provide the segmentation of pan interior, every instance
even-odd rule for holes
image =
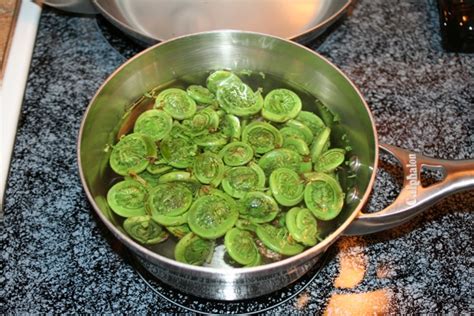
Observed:
[[[174,0],[108,1],[96,0],[96,5],[110,17],[141,35],[159,40],[167,40],[175,37],[193,33],[222,29],[231,29],[260,32],[286,38],[292,38],[313,28],[335,15],[343,7],[347,4],[347,0],[261,0],[257,1],[251,0]]]
[[[122,234],[121,222],[111,211],[106,202],[106,195],[112,176],[108,166],[109,146],[114,143],[118,130],[122,124],[124,115],[135,101],[146,92],[158,86],[164,87],[178,79],[189,84],[202,83],[207,73],[212,70],[229,69],[238,72],[243,70],[257,75],[263,73],[270,77],[277,78],[288,87],[292,86],[319,99],[329,108],[330,112],[322,114],[321,107],[306,101],[306,110],[314,111],[324,119],[332,128],[331,144],[335,147],[344,147],[349,143],[352,148],[348,156],[359,165],[355,177],[349,176],[348,166],[339,173],[342,187],[345,192],[358,192],[359,198],[368,190],[376,156],[376,148],[374,131],[370,115],[361,96],[343,74],[321,57],[302,47],[287,41],[254,33],[230,32],[205,33],[181,38],[158,45],[137,56],[123,66],[109,78],[92,101],[84,118],[79,143],[80,167],[85,185],[95,207],[119,230],[115,233]],[[326,223],[321,227],[323,235],[328,235],[348,219],[363,203],[356,197],[347,201],[342,212],[335,220]],[[172,247],[168,244],[162,244],[152,250],[166,257],[172,257]]]

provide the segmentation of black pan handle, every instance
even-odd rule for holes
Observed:
[[[404,223],[445,197],[452,194],[474,188],[474,160],[444,160],[432,158],[390,145],[380,144],[381,149],[397,158],[402,165],[404,176],[404,181],[402,189],[399,195],[393,203],[381,211],[374,213],[365,213],[362,211],[348,227],[344,232],[345,235],[363,235],[377,232],[389,229]],[[420,174],[422,167],[443,171],[443,179],[439,182],[427,187],[422,187],[420,179]]]

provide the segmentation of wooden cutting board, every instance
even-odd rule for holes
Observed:
[[[20,0],[0,0],[0,83],[3,77],[4,71],[6,67],[6,60],[8,56],[8,52],[10,43],[14,30],[15,23],[17,14],[19,10]]]

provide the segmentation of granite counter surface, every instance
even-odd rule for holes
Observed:
[[[80,183],[76,158],[76,140],[81,118],[89,101],[104,79],[126,59],[105,40],[98,30],[95,18],[67,15],[45,8],[40,24],[10,171],[1,233],[2,267],[0,295],[2,303],[0,313],[107,313],[128,314],[186,312],[156,295],[137,274],[113,238],[95,216]],[[360,88],[374,114],[380,141],[445,159],[472,159],[474,134],[471,119],[474,103],[474,55],[446,53],[441,48],[437,10],[435,1],[419,0],[404,1],[362,0],[357,2],[352,13],[313,47],[342,69]],[[354,239],[365,259],[365,272],[362,281],[349,290],[334,287],[340,264],[339,245],[330,249],[326,265],[301,295],[265,313],[284,313],[319,314],[324,311],[330,297],[335,294],[371,292],[384,289],[391,297],[391,310],[400,313],[473,313],[472,252],[474,196],[472,191],[454,195],[432,207],[409,223],[390,231]],[[395,197],[397,187],[380,171],[368,209],[379,209]]]

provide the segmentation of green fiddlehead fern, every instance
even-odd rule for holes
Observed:
[[[301,111],[302,105],[301,99],[299,98],[297,94],[290,90],[286,89],[275,89],[266,95],[262,111],[262,116],[268,120],[281,123],[289,120],[296,117],[299,113]]]
[[[317,221],[312,214],[311,211],[305,208],[294,207],[287,212],[286,217],[286,225],[289,232],[293,239],[302,244],[308,246],[313,246],[317,244],[319,240],[317,225]]]
[[[258,165],[254,163],[250,163],[249,166],[245,166],[233,167],[225,171],[223,180],[222,181],[222,187],[226,193],[233,197],[237,198],[241,198],[248,192],[258,190],[263,190],[265,183],[265,175],[262,169]]]
[[[252,223],[257,224],[269,222],[275,219],[275,218],[280,211],[279,207],[276,201],[270,196],[262,192],[254,191],[256,192],[249,192],[243,196],[243,197],[239,202],[239,207],[240,217],[248,220]]]
[[[211,184],[216,187],[219,185],[224,175],[224,164],[219,156],[212,153],[208,152],[197,156],[194,162],[193,168],[194,174],[199,181],[204,184]]]
[[[315,114],[311,112],[305,111],[301,111],[295,119],[299,121],[309,128],[315,137],[319,135],[326,126],[325,125],[323,121]]]
[[[162,139],[171,131],[172,127],[172,117],[168,113],[159,110],[151,109],[141,114],[136,121],[134,127],[134,132],[145,135],[149,137],[154,141],[157,141]]]
[[[242,142],[233,142],[226,145],[219,153],[219,155],[227,166],[239,166],[247,164],[254,156],[254,152],[252,148],[249,144]]]
[[[245,266],[254,266],[258,265],[261,261],[260,255],[252,234],[247,231],[236,228],[232,228],[225,234],[224,244],[228,253],[230,257],[238,263]]]
[[[225,235],[226,232],[233,227],[238,218],[239,213],[238,211],[236,202],[227,194],[218,190],[215,190],[212,195],[201,196],[194,201],[189,211],[188,218],[188,222],[189,226],[194,233],[202,238],[211,239],[216,239]]]
[[[243,83],[238,84],[233,84],[220,86],[217,90],[217,99],[220,106],[223,110],[230,114],[242,117],[243,116],[247,116],[258,113],[261,109],[263,105],[263,99],[259,91],[255,92],[247,85]]]
[[[148,191],[145,186],[137,181],[131,180],[126,180],[117,183],[108,190],[107,197],[107,201],[112,210],[117,214],[123,217],[141,216],[146,214],[145,207],[145,202],[148,197]]]
[[[162,109],[170,115],[175,119],[180,120],[186,119],[192,117],[196,111],[196,104],[194,100],[183,90],[176,88],[169,88],[159,93],[155,101],[154,107],[157,109]]]
[[[345,149],[335,148],[326,151],[320,155],[318,159],[314,165],[314,171],[320,172],[329,173],[333,171],[344,162],[345,158]]]
[[[274,197],[281,205],[288,206],[293,206],[298,204],[303,200],[304,192],[304,186],[303,182],[298,174],[294,171],[290,169],[286,168],[278,168],[271,173],[269,181],[270,188]]]
[[[114,172],[120,175],[125,176],[132,173],[136,174],[141,172],[146,169],[151,159],[155,158],[157,155],[157,150],[152,140],[146,136],[134,133],[122,137],[112,150],[109,161],[111,167]]]
[[[242,142],[248,143],[253,148],[256,153],[263,154],[268,152],[274,149],[282,146],[283,142],[283,138],[278,129],[272,125],[268,123],[264,122],[254,121],[246,126],[243,130],[242,135]]]
[[[201,265],[210,260],[214,251],[215,243],[213,240],[204,239],[198,236],[191,232],[184,236],[176,245],[174,253],[176,260],[180,262],[186,263],[192,265]]]
[[[193,199],[193,195],[191,191],[183,185],[176,183],[168,183],[164,184],[161,184],[157,186],[151,191],[147,201],[147,206],[150,211],[153,220],[163,225],[168,226],[180,225],[186,223],[186,219],[183,215],[190,207]]]
[[[201,104],[206,104],[210,105],[214,104],[215,100],[215,95],[206,88],[202,86],[198,85],[191,85],[187,87],[186,91],[187,93],[192,99]]]
[[[304,199],[306,205],[311,211],[316,218],[325,221],[333,219],[339,214],[342,209],[344,198],[344,194],[338,182],[332,177],[323,173],[318,174],[313,176],[310,183],[305,186]]]
[[[302,158],[298,153],[292,150],[284,148],[281,148],[270,151],[261,157],[258,163],[260,167],[264,170],[265,174],[269,176],[276,169],[284,167],[295,171],[299,171]]]
[[[150,216],[134,216],[126,219],[123,224],[124,230],[135,240],[145,245],[152,245],[157,244],[166,240],[168,236],[167,232],[157,223],[152,220]]]
[[[265,224],[257,226],[256,233],[258,237],[263,243],[267,247],[272,250],[283,255],[290,256],[295,255],[303,251],[305,248],[304,246],[298,243],[290,236],[288,231],[286,227],[276,227],[269,224]]]

